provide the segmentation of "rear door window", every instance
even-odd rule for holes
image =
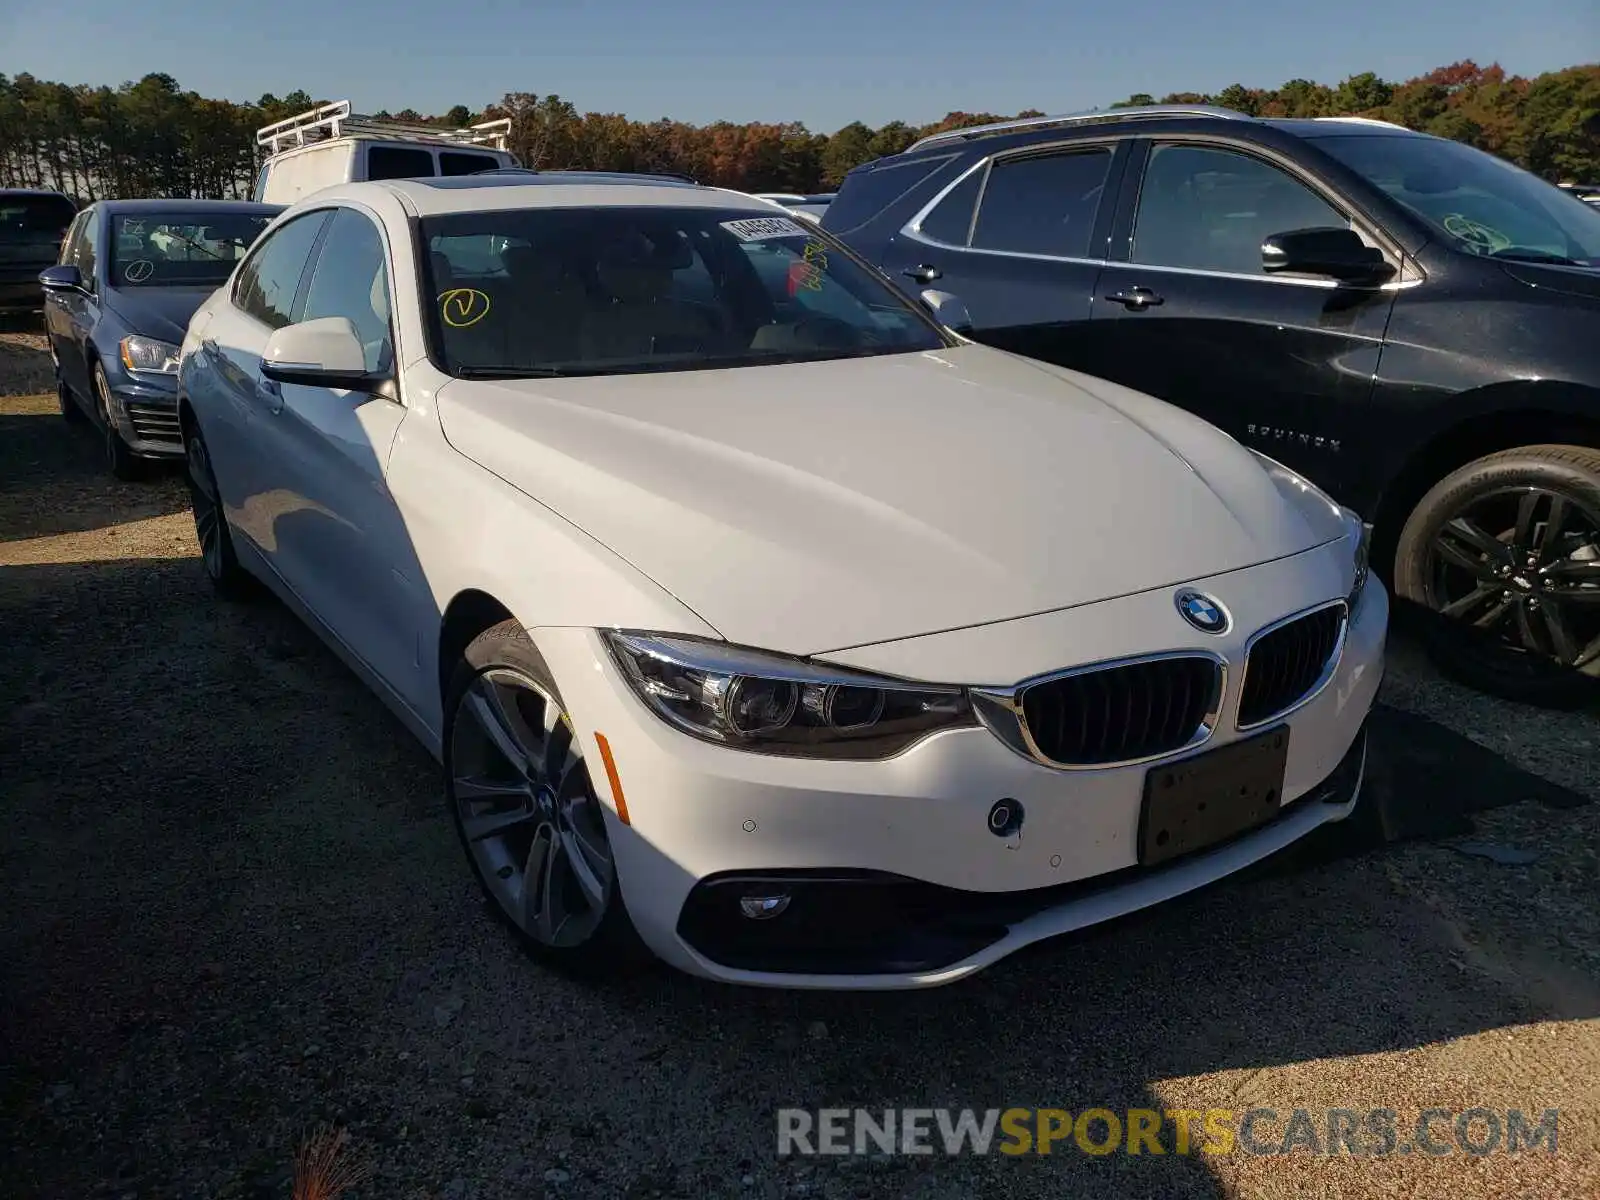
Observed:
[[[973,248],[1071,258],[1090,258],[1092,233],[1112,161],[1111,147],[1096,147],[1082,150],[999,160],[992,165],[983,192],[971,242]]]
[[[367,147],[367,180],[401,179],[433,177],[436,173],[432,151],[425,149],[391,146],[373,145]]]
[[[500,161],[492,156],[484,154],[453,151],[441,151],[439,155],[439,173],[444,176],[454,176],[467,175],[500,167]]]

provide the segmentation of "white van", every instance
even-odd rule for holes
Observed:
[[[353,114],[348,100],[330,103],[258,129],[257,140],[266,155],[252,197],[257,202],[288,205],[313,192],[339,183],[385,179],[464,175],[521,165],[506,148],[511,122],[506,118],[454,130]]]

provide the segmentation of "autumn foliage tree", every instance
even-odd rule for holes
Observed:
[[[170,76],[155,73],[116,88],[46,82],[23,74],[0,78],[0,186],[51,187],[80,197],[181,196],[244,197],[250,192],[259,162],[254,132],[260,126],[304,110],[316,103],[303,89],[242,104],[184,92]],[[955,112],[920,127],[895,120],[875,129],[857,120],[830,134],[811,132],[803,123],[715,123],[697,126],[664,118],[644,123],[619,113],[583,112],[560,95],[517,91],[478,112],[460,103],[433,117],[409,109],[382,116],[453,127],[505,116],[512,120],[511,149],[525,165],[545,169],[669,172],[740,190],[808,192],[836,188],[851,169],[872,159],[901,152],[921,135],[1003,119],[1043,115],[1036,109],[1014,114]],[[1331,85],[1296,78],[1269,90],[1234,83],[1214,94],[1170,91],[1159,103],[1206,103],[1261,117],[1368,116],[1478,146],[1554,180],[1600,182],[1600,63],[1576,66],[1528,79],[1465,60],[1397,84],[1365,71]],[[1137,93],[1111,107],[1159,102],[1154,93]]]

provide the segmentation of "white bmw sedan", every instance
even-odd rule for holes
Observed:
[[[1186,413],[1132,391],[963,340],[820,230],[735,193],[689,185],[483,176],[351,184],[319,192],[281,215],[189,326],[179,373],[182,426],[204,568],[224,595],[260,580],[310,623],[443,763],[450,816],[491,905],[539,957],[574,970],[602,970],[649,957],[722,981],[797,987],[909,988],[954,982],[1027,944],[1174,897],[1227,875],[1354,811],[1364,771],[1365,723],[1382,672],[1389,599],[1367,572],[1362,524],[1307,482]]]

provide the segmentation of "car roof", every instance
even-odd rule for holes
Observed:
[[[96,202],[95,207],[110,214],[159,212],[166,213],[201,213],[226,212],[253,213],[257,215],[277,215],[285,206],[245,201],[173,198],[169,199],[143,199],[109,200]]]
[[[0,188],[0,195],[9,196],[22,196],[55,197],[67,199],[72,199],[65,193],[54,189],[8,188]]]
[[[424,216],[462,212],[538,208],[605,207],[658,207],[736,209],[763,216],[772,216],[772,208],[744,193],[675,181],[620,177],[610,183],[587,174],[562,178],[555,173],[532,175],[481,175],[353,183],[321,191],[305,199],[329,201],[342,199],[359,200],[384,192],[397,197],[416,214]]]

